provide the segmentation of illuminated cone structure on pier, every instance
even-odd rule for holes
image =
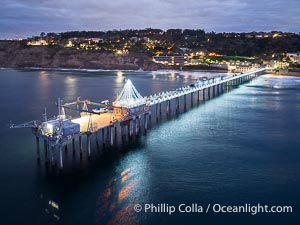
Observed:
[[[115,102],[113,102],[113,106],[117,107],[121,107],[128,108],[128,109],[133,108],[147,104],[146,103],[146,101],[140,94],[136,89],[132,83],[130,79],[128,79],[125,84],[122,90],[117,98]]]

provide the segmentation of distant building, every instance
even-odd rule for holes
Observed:
[[[235,70],[233,71],[237,73],[246,72],[250,71],[250,70],[254,68],[251,66],[237,66]]]
[[[255,36],[252,34],[246,34],[245,37],[248,38],[253,38]]]
[[[47,40],[42,40],[44,39],[40,40],[34,41],[29,41],[28,40],[27,45],[36,46],[44,46],[49,44],[45,41]]]
[[[300,52],[296,52],[298,53],[287,53],[287,57],[289,57],[292,62],[294,62],[299,63],[300,61]]]
[[[103,39],[101,38],[87,38],[84,40],[91,42],[98,43],[99,42],[103,42]]]
[[[139,40],[143,40],[147,42],[149,42],[150,39],[147,37],[142,37],[144,38],[139,38]]]
[[[211,63],[213,64],[208,64],[212,67],[219,68],[224,70],[228,70],[229,68],[228,64],[224,63]]]
[[[275,69],[276,68],[283,69],[287,69],[289,67],[289,63],[287,62],[279,61],[275,61],[273,65]]]
[[[185,56],[154,56],[153,58],[153,62],[158,63],[164,64],[167,65],[179,65],[186,64],[187,62],[187,57]]]
[[[66,43],[68,44],[65,44],[66,49],[67,48],[71,48],[74,47],[74,43],[70,40]]]
[[[228,65],[228,69],[230,72],[237,73],[242,73],[250,71],[252,69],[259,67],[259,65],[257,64],[253,64],[249,62],[238,62],[236,63],[232,63]]]
[[[192,50],[188,48],[183,47],[179,49],[181,50],[181,51],[185,53],[188,52],[190,52]]]
[[[128,40],[135,42],[139,41],[138,40],[138,37],[132,37]]]

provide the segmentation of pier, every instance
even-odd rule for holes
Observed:
[[[190,85],[144,97],[136,90],[131,80],[127,80],[123,88],[115,101],[110,104],[107,100],[98,103],[86,100],[77,99],[75,102],[65,103],[59,99],[57,103],[58,116],[53,119],[48,119],[46,108],[43,121],[35,120],[18,125],[11,125],[10,128],[31,128],[32,132],[35,137],[37,156],[38,161],[44,160],[47,165],[58,166],[61,171],[64,165],[63,154],[63,150],[68,151],[71,149],[73,153],[79,152],[81,158],[84,151],[90,157],[92,156],[91,141],[95,140],[97,147],[101,146],[107,148],[130,140],[148,130],[149,126],[153,120],[159,121],[164,117],[168,117],[185,111],[189,108],[215,97],[237,86],[248,82],[264,72],[267,68],[260,68],[248,72],[237,74],[216,77],[209,79],[200,79]],[[72,118],[66,111],[73,111],[79,114],[77,117]]]

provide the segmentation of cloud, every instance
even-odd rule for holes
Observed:
[[[154,0],[150,1],[146,0],[116,0],[112,1],[90,0],[75,0],[71,1],[67,0],[3,0],[0,10],[0,32],[2,37],[20,34],[27,36],[34,34],[38,34],[42,31],[49,32],[57,32],[71,30],[98,30],[119,29],[142,28],[150,27],[166,29],[171,28],[190,28],[221,32],[225,31],[238,31],[282,30],[286,31],[299,32],[300,22],[300,16],[298,12],[300,5],[299,0],[222,0],[184,0]]]

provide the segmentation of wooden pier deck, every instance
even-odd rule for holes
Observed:
[[[102,113],[99,115],[95,114],[89,115],[85,115],[79,118],[72,119],[71,121],[80,125],[80,132],[84,133],[89,131],[89,124],[93,124],[91,125],[95,128],[92,130],[101,129],[107,127],[114,123],[116,123],[124,119],[124,117],[120,115],[116,114],[112,112],[105,112],[107,113]]]

